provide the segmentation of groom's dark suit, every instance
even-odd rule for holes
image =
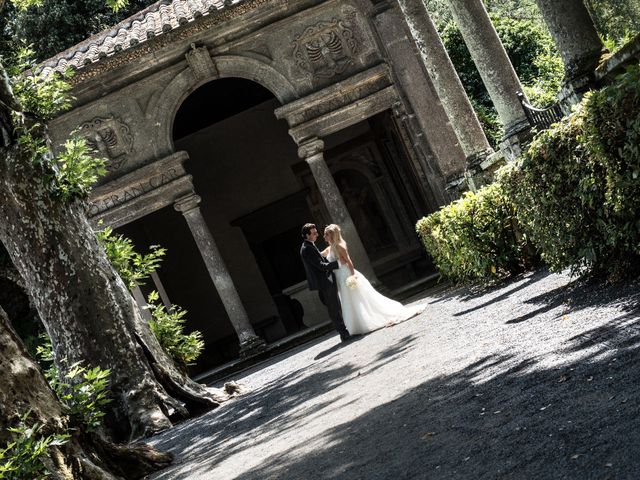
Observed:
[[[349,333],[345,327],[341,312],[341,308],[338,296],[335,277],[332,271],[340,267],[337,261],[330,262],[324,257],[321,254],[313,242],[305,239],[300,250],[300,254],[303,262],[307,277],[310,291],[317,290],[321,300],[328,310],[329,315],[336,329],[343,340],[349,338]]]

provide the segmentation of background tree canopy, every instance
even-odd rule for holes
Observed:
[[[33,6],[23,11],[17,11],[12,4],[7,4],[8,14],[3,17],[4,51],[7,52],[6,43],[12,38],[19,38],[24,44],[33,46],[36,61],[43,61],[97,33],[116,24],[126,18],[154,3],[156,0],[130,0],[127,5],[115,12],[104,0],[44,0],[40,6]]]
[[[543,107],[555,102],[563,76],[563,65],[540,12],[534,0],[484,0],[495,27],[532,104]],[[502,136],[501,127],[491,100],[447,5],[447,0],[424,0],[474,107],[491,144],[496,147]],[[640,32],[640,0],[586,0],[586,4],[590,9],[599,32],[610,49],[618,48],[632,35]]]

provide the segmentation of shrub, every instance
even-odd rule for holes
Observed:
[[[200,331],[194,331],[188,334],[183,333],[186,311],[175,305],[168,310],[158,302],[158,294],[154,290],[147,299],[147,306],[152,316],[150,327],[163,349],[174,361],[179,368],[186,372],[188,366],[193,364],[203,350],[204,345]],[[150,253],[143,255],[137,253],[131,240],[122,235],[115,235],[109,227],[97,233],[99,241],[104,245],[107,256],[117,272],[130,289],[142,284],[142,281],[147,279],[149,275],[158,269],[167,250],[156,245],[150,247]]]
[[[44,426],[38,423],[27,426],[29,411],[20,420],[19,426],[7,429],[14,435],[14,440],[8,443],[4,448],[0,448],[0,479],[17,480],[42,480],[50,478],[42,459],[47,456],[47,451],[50,447],[63,445],[69,438],[69,434],[61,434],[45,436],[42,431]]]
[[[451,280],[459,282],[493,279],[522,271],[525,265],[532,260],[527,255],[527,245],[516,223],[516,207],[504,193],[501,183],[495,183],[481,189],[476,193],[468,192],[460,199],[419,221],[417,225],[417,230],[426,249],[443,275]]]
[[[131,240],[122,235],[114,234],[112,229],[108,227],[96,233],[98,239],[105,249],[108,258],[113,266],[127,286],[132,289],[148,278],[150,274],[157,270],[162,260],[167,250],[156,245],[152,245],[148,254],[144,255],[140,254],[135,251]]]
[[[186,311],[177,306],[173,306],[168,310],[163,306],[158,303],[158,294],[154,291],[148,297],[148,308],[152,316],[152,320],[150,320],[150,326],[162,347],[172,358],[178,367],[186,371],[188,365],[192,365],[201,353],[204,347],[201,331],[194,331],[188,334],[183,333]]]
[[[576,272],[609,276],[614,278],[636,274],[640,265],[640,66],[635,66],[619,77],[615,84],[587,95],[577,110],[570,116],[536,137],[521,160],[521,169],[503,180],[507,192],[519,206],[518,219],[541,252],[542,257],[554,271],[569,268]]]
[[[108,382],[109,370],[104,370],[99,367],[89,368],[83,367],[80,361],[72,364],[67,373],[63,376],[53,363],[53,356],[51,340],[43,333],[41,345],[37,347],[38,362],[46,368],[44,375],[60,401],[75,424],[82,426],[84,431],[94,431],[99,427],[105,414],[103,408],[112,400],[108,398]]]

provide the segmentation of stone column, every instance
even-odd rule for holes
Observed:
[[[468,165],[475,165],[493,153],[479,121],[434,24],[426,8],[424,0],[397,0],[420,53],[423,62],[453,129],[466,156]]]
[[[594,71],[602,55],[606,50],[598,34],[589,12],[583,0],[535,0],[539,7],[561,55],[565,68],[565,88],[579,94],[588,89],[593,79]],[[572,100],[579,101],[579,96]]]
[[[201,198],[194,194],[177,200],[174,206],[176,210],[182,213],[185,218],[212,280],[240,342],[240,358],[245,358],[264,350],[265,346],[264,340],[257,336],[254,331],[231,277],[213,237],[202,215],[199,205]]]
[[[447,0],[454,19],[459,28],[476,66],[490,95],[505,130],[506,139],[528,128],[528,123],[516,93],[524,91],[522,86],[484,6],[482,0]]]
[[[378,281],[361,240],[339,190],[323,156],[324,142],[317,138],[313,138],[299,146],[298,154],[300,158],[305,160],[309,166],[332,222],[340,226],[344,238],[348,244],[349,253],[356,269],[364,274],[373,285],[378,285]]]

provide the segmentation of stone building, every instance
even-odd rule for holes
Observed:
[[[299,254],[301,224],[311,220],[321,226],[333,222],[341,224],[358,269],[391,292],[425,276],[431,267],[414,233],[415,221],[450,200],[446,185],[464,174],[467,159],[489,147],[481,138],[465,152],[454,128],[466,113],[449,118],[397,2],[360,0],[175,0],[160,2],[45,62],[45,72],[74,68],[74,108],[54,121],[50,132],[58,144],[75,131],[108,159],[108,172],[92,194],[89,214],[93,222],[111,226],[133,239],[138,248],[158,244],[168,248],[168,255],[150,287],[159,290],[165,304],[175,303],[189,310],[189,328],[201,329],[208,347],[203,366],[221,363],[255,347],[326,320],[316,295],[308,293]]]

